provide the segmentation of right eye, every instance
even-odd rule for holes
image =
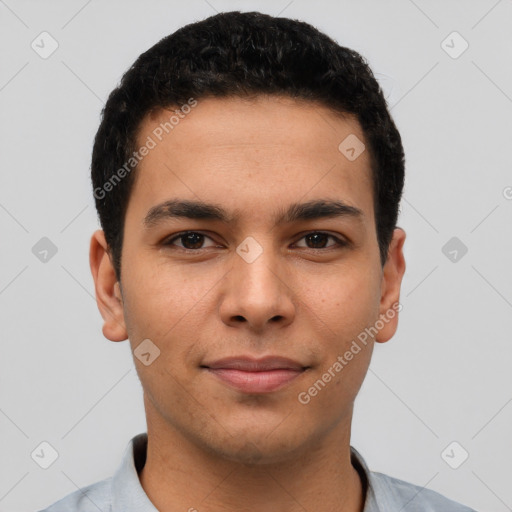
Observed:
[[[197,251],[203,249],[202,245],[203,245],[205,239],[209,239],[213,241],[210,237],[202,233],[194,231],[186,231],[173,235],[169,238],[165,239],[161,244],[167,247],[173,246],[180,248],[187,251]],[[173,243],[177,240],[180,240],[182,245],[176,245]]]

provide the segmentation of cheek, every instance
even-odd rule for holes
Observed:
[[[146,262],[141,258],[130,261],[127,256],[126,264],[130,269],[130,275],[124,287],[126,293],[125,308],[125,317],[128,331],[135,335],[149,337],[153,336],[157,339],[163,339],[175,326],[179,330],[181,321],[189,322],[201,308],[201,304],[208,292],[214,285],[217,279],[209,273],[192,273],[189,268],[184,271],[180,266],[171,266],[170,262],[153,259]]]
[[[173,390],[171,394],[178,399],[183,391],[183,385],[195,377],[194,369],[200,357],[202,344],[197,341],[205,338],[208,324],[214,323],[211,301],[211,296],[208,292],[214,288],[220,277],[213,275],[213,270],[193,273],[189,270],[185,272],[177,268],[172,269],[168,265],[150,265],[146,272],[139,266],[136,272],[131,273],[126,295],[125,308],[125,321],[132,351],[136,350],[142,340],[149,339],[158,347],[158,357],[147,367],[136,358],[136,352],[133,355],[139,377],[147,393],[152,396],[154,405],[162,399],[165,404],[169,399],[169,389]],[[148,276],[142,280],[142,275]]]
[[[347,335],[363,329],[371,322],[378,317],[380,298],[380,283],[377,275],[368,271],[368,267],[362,269],[358,267],[348,265],[342,268],[336,268],[327,275],[314,277],[310,280],[315,284],[302,289],[302,299],[313,315],[316,315],[330,327],[334,334]]]

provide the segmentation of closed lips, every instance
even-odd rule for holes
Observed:
[[[203,368],[230,388],[248,394],[254,394],[269,393],[277,390],[285,386],[304,372],[307,368],[299,363],[287,358],[270,356],[266,358],[258,359],[243,357],[222,359],[202,366]]]
[[[277,370],[289,370],[300,371],[306,369],[306,367],[295,361],[281,357],[269,357],[261,359],[257,359],[245,357],[235,357],[233,358],[227,358],[203,365],[203,367],[214,369],[230,369],[248,372],[259,372]]]

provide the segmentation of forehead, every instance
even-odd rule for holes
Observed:
[[[338,148],[343,141],[359,141],[360,146],[355,149],[359,151],[366,140],[358,121],[351,115],[342,116],[317,103],[277,96],[259,96],[253,99],[229,98],[210,98],[198,100],[196,106],[180,110],[180,106],[153,112],[144,119],[139,128],[137,147],[154,146],[139,162],[130,201],[140,208],[139,216],[156,204],[176,197],[202,200],[225,205],[226,210],[241,212],[241,204],[254,213],[267,211],[275,217],[277,204],[290,204],[317,198],[341,199],[346,203],[362,210],[371,219],[373,211],[372,181],[369,152],[365,150],[355,159],[350,159]]]

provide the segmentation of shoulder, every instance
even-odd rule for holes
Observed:
[[[38,512],[98,512],[99,509],[103,512],[109,512],[111,509],[111,483],[112,477],[107,479],[97,482],[76,491],[64,497],[43,510]]]
[[[432,490],[412,484],[396,478],[377,472],[370,472],[373,487],[377,498],[377,503],[382,498],[386,505],[400,505],[404,512],[437,512],[441,510],[444,512],[475,512],[474,510],[466,506],[451,500],[440,494]]]

